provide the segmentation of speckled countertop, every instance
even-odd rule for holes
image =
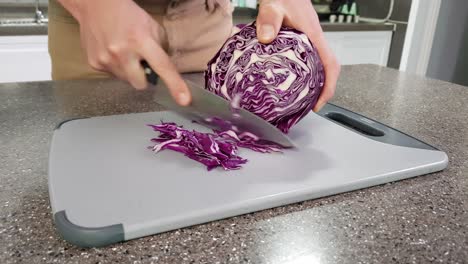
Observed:
[[[404,131],[446,151],[450,159],[449,167],[442,172],[366,189],[241,216],[96,249],[81,249],[61,240],[53,226],[47,186],[47,167],[49,146],[53,130],[57,123],[69,117],[112,114],[158,110],[151,98],[151,91],[137,92],[117,81],[79,81],[56,83],[47,82],[0,84],[0,263],[269,263],[457,263],[468,263],[468,88],[443,82],[407,75],[397,71],[370,65],[344,66],[333,102]]]

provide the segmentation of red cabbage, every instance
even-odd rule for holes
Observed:
[[[255,151],[264,153],[275,152],[281,152],[280,147],[273,143],[265,142],[261,140],[253,134],[244,132],[239,134],[233,130],[217,131],[214,133],[204,133],[187,130],[182,127],[174,123],[168,123],[162,122],[158,125],[149,125],[155,131],[159,132],[159,136],[150,140],[155,143],[150,149],[157,153],[162,150],[169,149],[181,153],[190,158],[203,164],[210,170],[219,166],[226,170],[233,170],[241,168],[241,164],[246,164],[247,160],[237,155],[238,147],[247,148]]]
[[[257,39],[255,22],[238,28],[234,34],[227,40],[219,51],[209,63],[205,75],[205,85],[206,89],[228,100],[234,100],[237,95],[239,101],[234,103],[261,117],[277,127],[285,133],[314,107],[322,90],[325,81],[324,68],[317,51],[306,35],[292,28],[282,27],[276,39],[271,44],[262,44]]]

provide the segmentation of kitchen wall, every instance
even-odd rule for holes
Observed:
[[[442,0],[435,35],[427,72],[427,76],[434,78],[456,83],[468,86],[468,1],[464,0]]]
[[[390,67],[398,69],[400,65],[401,58],[407,27],[412,0],[395,0],[394,9],[391,18],[391,20],[399,21],[404,23],[397,23],[397,29],[394,33],[392,39],[392,45],[390,51],[388,65]],[[355,0],[358,4],[359,8],[359,12],[361,16],[368,17],[379,18],[383,18],[387,15],[389,7],[390,0]]]

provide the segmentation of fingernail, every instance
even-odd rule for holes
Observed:
[[[190,98],[189,94],[185,92],[181,92],[180,94],[179,92],[178,98],[179,104],[184,105],[184,106],[189,104],[190,102]]]
[[[261,28],[260,32],[262,39],[267,40],[271,40],[275,37],[274,34],[274,27],[271,25],[265,24],[267,25],[262,25]]]

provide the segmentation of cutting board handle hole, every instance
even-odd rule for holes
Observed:
[[[325,114],[325,117],[338,123],[350,129],[366,135],[369,136],[377,137],[381,137],[385,135],[386,134],[382,131],[373,127],[368,124],[364,123],[361,121],[337,112],[330,112]]]

